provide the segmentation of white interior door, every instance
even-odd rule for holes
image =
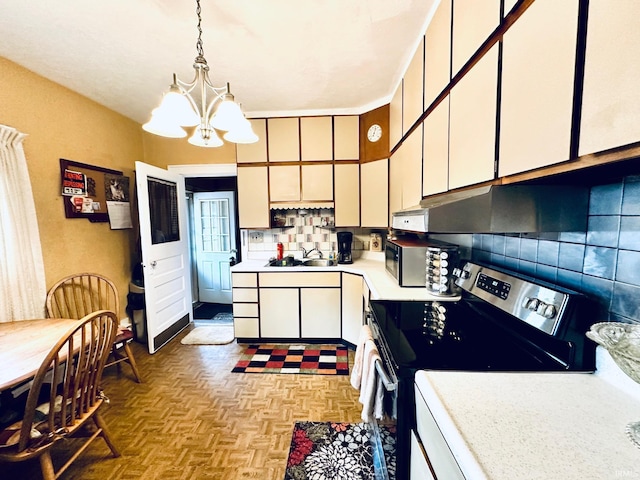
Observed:
[[[182,175],[155,167],[141,162],[136,162],[136,180],[138,199],[142,256],[144,272],[148,343],[149,352],[154,353],[191,322],[192,304],[186,200],[184,180]]]
[[[232,299],[230,264],[230,258],[236,256],[235,221],[235,209],[233,192],[205,192],[194,194],[194,211],[195,235],[198,281],[198,293],[200,302],[232,304]]]

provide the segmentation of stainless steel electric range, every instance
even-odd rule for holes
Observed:
[[[461,290],[461,301],[455,302],[372,301],[369,322],[384,364],[384,372],[389,378],[387,401],[387,411],[396,422],[397,434],[396,480],[407,480],[409,476],[409,453],[410,431],[415,425],[413,382],[415,372],[420,369],[484,371],[593,371],[595,367],[595,344],[586,338],[585,333],[596,320],[588,298],[582,294],[494,267],[468,262],[455,271],[457,285]]]

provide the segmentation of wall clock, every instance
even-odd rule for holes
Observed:
[[[373,142],[377,142],[382,136],[382,130],[381,126],[377,124],[372,124],[369,128],[367,132],[367,137],[369,141]]]

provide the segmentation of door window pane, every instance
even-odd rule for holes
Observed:
[[[177,195],[177,186],[175,183],[149,177],[147,182],[148,188],[150,223],[152,244],[157,244],[176,241],[180,241]]]
[[[200,207],[201,215],[200,222],[201,228],[199,233],[201,237],[201,243],[204,252],[213,253],[230,252],[230,238],[229,234],[230,228],[229,205],[228,199],[200,200]]]

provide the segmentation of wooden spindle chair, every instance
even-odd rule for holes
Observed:
[[[105,440],[114,457],[121,455],[110,439],[106,424],[99,411],[105,397],[100,388],[102,374],[117,331],[118,321],[113,311],[99,310],[84,317],[66,334],[55,345],[42,363],[34,378],[27,397],[24,413],[20,421],[0,431],[3,442],[0,448],[0,462],[19,462],[38,457],[44,480],[55,480],[80,456],[93,440],[99,437]],[[60,469],[56,473],[51,456],[51,448],[57,440],[87,432],[83,428],[89,421],[93,421],[94,427],[86,439]]]
[[[93,273],[81,273],[65,277],[52,286],[47,295],[46,304],[47,313],[50,318],[81,318],[91,312],[103,309],[113,311],[117,316],[120,312],[118,291],[114,283],[104,276]],[[127,328],[118,331],[111,350],[112,359],[106,366],[116,365],[120,370],[120,363],[125,362],[129,364],[138,383],[142,383],[142,378],[138,370],[133,353],[129,345],[133,339],[133,332]]]

